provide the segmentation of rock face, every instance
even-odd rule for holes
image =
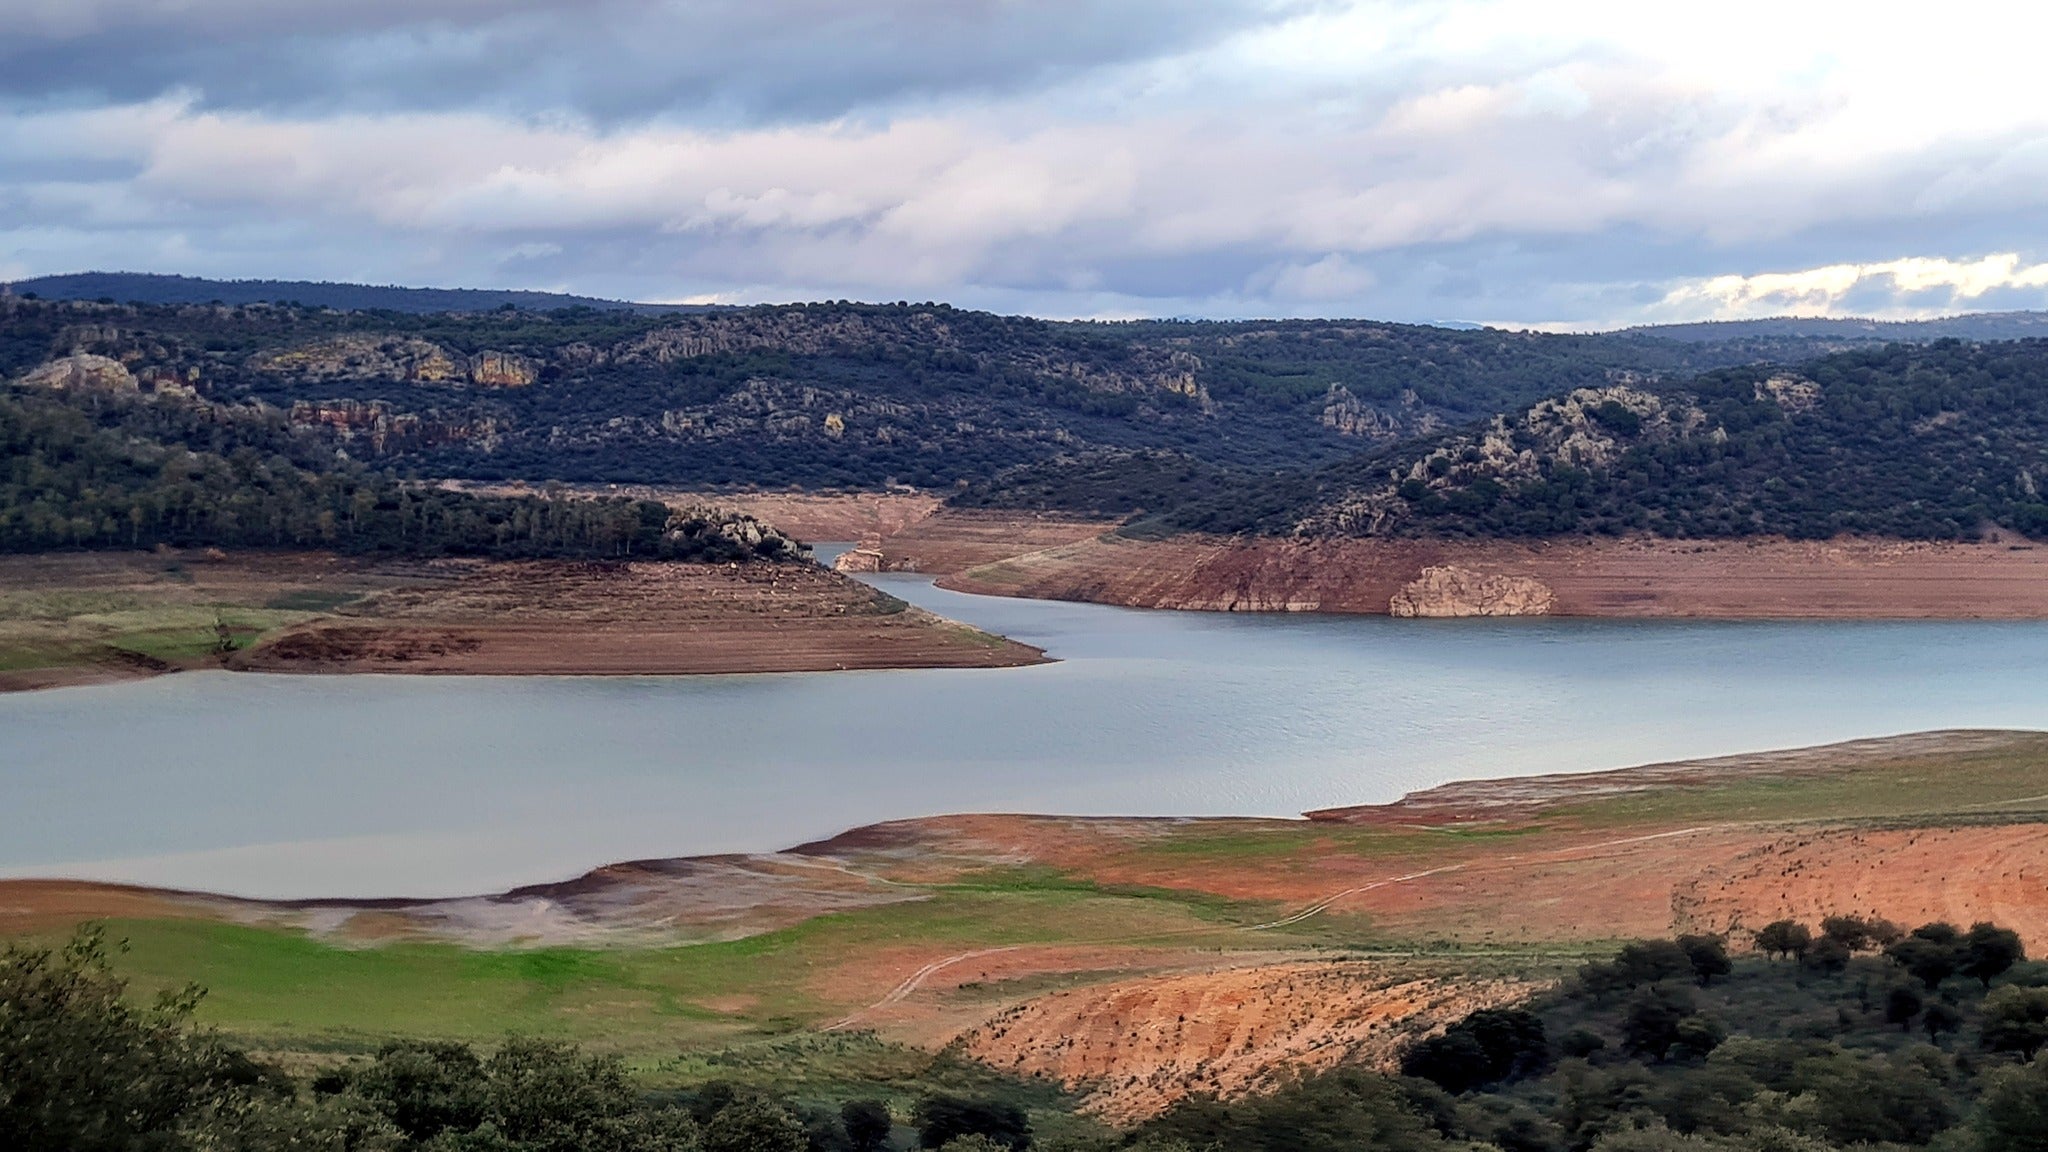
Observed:
[[[496,418],[446,419],[437,415],[402,412],[383,400],[341,399],[321,402],[297,401],[287,412],[287,421],[296,426],[324,429],[344,444],[364,443],[374,452],[380,454],[406,449],[457,443],[472,444],[485,451],[495,451],[501,443],[506,429]]]
[[[454,385],[471,384],[482,387],[526,387],[539,380],[540,363],[525,356],[488,350],[470,357],[417,338],[350,334],[257,355],[249,364],[256,371],[317,381],[340,380],[400,380],[413,383]]]
[[[883,555],[878,544],[873,547],[864,546],[848,550],[836,558],[833,563],[833,570],[843,573],[875,573],[883,570]]]
[[[539,379],[539,364],[525,357],[501,352],[483,351],[470,359],[468,373],[470,383],[484,387],[525,387],[534,384]]]
[[[1426,567],[1420,576],[1390,598],[1389,613],[1392,617],[1419,618],[1440,618],[1545,615],[1553,609],[1553,590],[1533,577],[1483,573],[1452,565]]]
[[[84,390],[136,392],[140,390],[136,378],[122,363],[109,357],[87,353],[79,353],[46,363],[29,372],[22,382],[28,386],[64,390]]]

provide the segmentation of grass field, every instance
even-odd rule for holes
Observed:
[[[129,944],[118,965],[145,991],[198,983],[208,989],[202,1019],[257,1044],[313,1050],[360,1051],[393,1034],[488,1040],[510,1031],[555,1036],[641,1058],[739,1041],[789,1036],[831,1021],[882,996],[927,953],[1073,944],[1170,942],[1177,947],[1244,947],[1239,927],[1256,921],[1265,908],[1162,892],[1117,893],[1044,875],[987,876],[935,889],[934,898],[818,917],[786,929],[730,941],[667,947],[479,949],[448,943],[401,942],[372,947],[337,945],[288,929],[199,920],[119,920],[107,924],[110,935]]]

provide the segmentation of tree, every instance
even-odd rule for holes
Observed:
[[[1983,1149],[2001,1152],[2048,1152],[2048,1064],[2038,1063],[2027,1066],[1997,1069],[1987,1077],[1975,1125]]]
[[[1766,925],[1754,933],[1755,946],[1767,955],[1774,957],[1803,957],[1812,943],[1812,933],[1806,926],[1790,920],[1779,920]]]
[[[1808,949],[1801,962],[1804,967],[1827,974],[1839,973],[1847,968],[1852,958],[1852,950],[1839,939],[1825,935]]]
[[[273,1113],[274,1073],[189,1023],[200,994],[195,988],[163,996],[150,1008],[138,1008],[126,999],[126,983],[112,972],[103,934],[90,929],[57,950],[10,945],[0,956],[0,1148],[89,1152],[152,1152],[206,1139],[230,1146],[243,1122]]]
[[[921,1147],[936,1149],[963,1135],[978,1134],[990,1137],[1015,1152],[1022,1152],[1031,1145],[1031,1129],[1027,1115],[1019,1106],[996,1100],[937,1094],[921,1098],[915,1109],[913,1118],[919,1130]]]
[[[703,1128],[702,1145],[704,1152],[806,1152],[808,1141],[802,1124],[786,1109],[769,1101],[753,1098],[739,1098],[721,1108]]]
[[[1909,985],[1899,985],[1892,988],[1887,995],[1885,1003],[1885,1017],[1888,1023],[1900,1025],[1901,1031],[1911,1031],[1911,1022],[1922,1010],[1924,1002],[1919,992]]]
[[[1550,1056],[1544,1025],[1539,1017],[1521,1008],[1477,1010],[1446,1029],[1444,1033],[1421,1041],[1410,1049],[1403,1061],[1404,1073],[1433,1081],[1450,1092],[1459,1092],[1540,1071],[1549,1064]]]
[[[1957,970],[1964,961],[1964,951],[1955,940],[1923,935],[1917,932],[1887,947],[1884,953],[1932,991]]]
[[[1835,941],[1852,951],[1861,950],[1868,947],[1871,939],[1869,927],[1862,918],[1851,915],[1837,915],[1824,918],[1821,923],[1822,939]]]
[[[426,1141],[449,1129],[465,1132],[477,1126],[485,1116],[489,1093],[483,1063],[467,1044],[402,1040],[384,1045],[370,1064],[353,1070],[343,1081],[412,1141]]]
[[[1705,1015],[1693,1014],[1678,1021],[1675,1029],[1673,1049],[1678,1055],[1688,1058],[1704,1058],[1720,1046],[1726,1038],[1726,1031],[1719,1022]]]
[[[1662,1061],[1680,1039],[1679,1024],[1695,1013],[1695,1004],[1690,993],[1682,987],[1656,985],[1640,989],[1626,1007],[1622,1024],[1622,1047],[1625,1052]]]
[[[1707,935],[1683,935],[1676,942],[1687,958],[1692,972],[1702,987],[1709,986],[1714,977],[1728,975],[1733,969],[1722,937]]]
[[[1651,983],[1694,974],[1695,964],[1684,941],[1646,940],[1625,944],[1617,954],[1615,962],[1627,983],[1632,986]],[[1709,937],[1689,937],[1696,940],[1713,939]]]
[[[854,1152],[873,1152],[886,1147],[893,1129],[893,1118],[887,1105],[881,1101],[872,1099],[858,1099],[845,1102],[840,1109],[841,1122]]]
[[[1964,1017],[1960,1010],[1945,1001],[1936,1001],[1926,1006],[1922,1019],[1922,1025],[1928,1036],[1930,1043],[1939,1045],[1939,1035],[1958,1031],[1964,1022]]]
[[[1983,1003],[1982,1044],[1987,1050],[2019,1053],[2029,1060],[2048,1042],[2048,988],[2025,988],[2008,984],[1988,994]]]
[[[1978,979],[1987,991],[1992,979],[2003,974],[2026,957],[2023,943],[2015,931],[2000,928],[1987,922],[1974,923],[1962,940],[1964,952],[1960,970],[1964,974]]]

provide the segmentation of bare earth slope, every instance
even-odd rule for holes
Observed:
[[[208,667],[269,671],[515,674],[664,674],[933,667],[1002,667],[1042,662],[1044,653],[910,608],[846,577],[809,564],[700,565],[652,563],[369,561],[316,553],[207,554],[97,553],[0,558],[0,691],[78,684]]]
[[[1508,581],[1526,593],[1499,615],[1525,612],[1602,617],[1794,618],[2048,618],[2048,549],[2021,544],[1755,540],[1733,542],[1577,539],[1537,543],[1382,539],[1325,541],[1187,536],[1138,541],[1113,534],[988,564],[940,579],[940,586],[973,593],[1096,602],[1138,607],[1232,611],[1308,611],[1386,614],[1398,598],[1425,603],[1420,615],[1495,615],[1482,600],[1443,594],[1442,588]],[[1431,579],[1447,570],[1470,577],[1462,580]]]

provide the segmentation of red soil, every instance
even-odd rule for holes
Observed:
[[[1197,1091],[1232,1096],[1272,1087],[1294,1072],[1329,1068],[1341,1062],[1389,1067],[1404,1043],[1476,1010],[1519,1000],[1534,986],[1511,981],[1448,981],[1393,978],[1374,965],[1354,962],[1292,962],[1214,972],[1157,976],[1044,996],[990,1018],[958,1041],[966,1053],[1003,1070],[1055,1079],[1070,1088],[1090,1090],[1086,1106],[1118,1124],[1138,1121]]]

